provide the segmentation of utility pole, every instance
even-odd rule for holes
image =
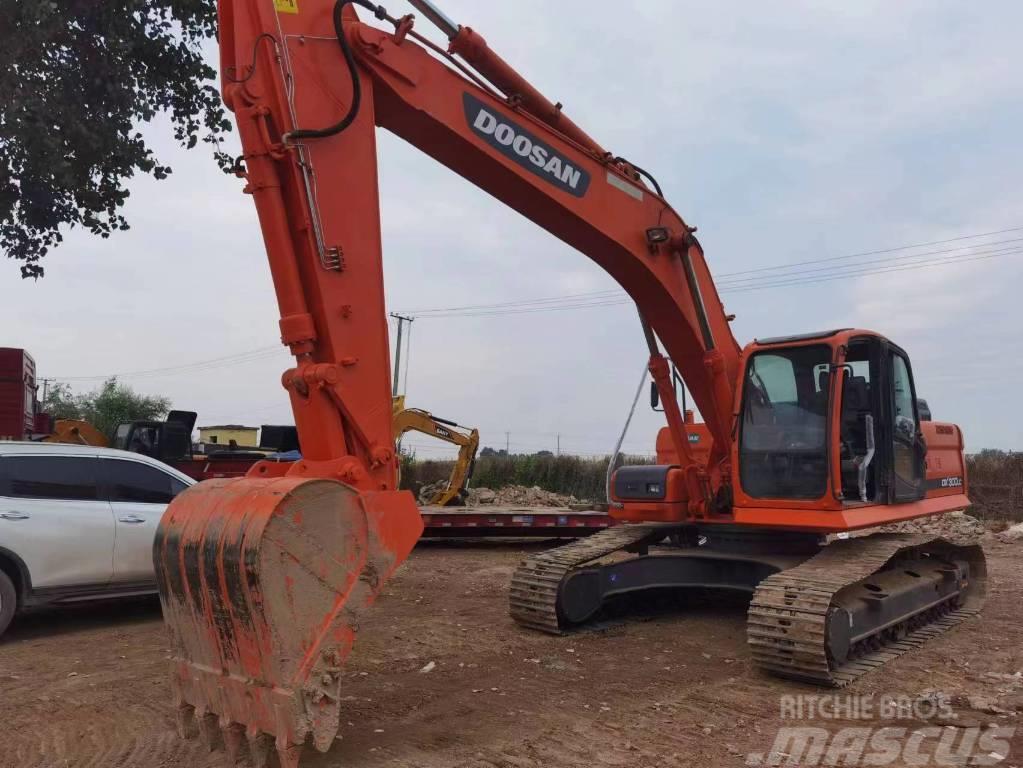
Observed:
[[[506,446],[505,453],[509,455],[510,455],[510,433],[511,432],[507,431],[505,432],[506,438]]]
[[[42,402],[45,402],[47,398],[49,383],[57,381],[54,379],[44,378],[40,380],[42,387]]]
[[[560,438],[561,436],[559,432],[557,435],[557,444],[556,455],[560,457]]]
[[[405,323],[412,323],[415,317],[409,316],[404,316],[394,313],[390,313],[390,316],[398,320],[398,324],[395,351],[395,359],[393,375],[392,396],[396,397],[398,393],[402,343],[404,327]]]

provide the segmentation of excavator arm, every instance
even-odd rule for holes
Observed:
[[[395,412],[393,428],[396,444],[406,432],[414,431],[457,446],[459,450],[451,474],[445,487],[435,492],[427,502],[428,505],[446,506],[458,500],[465,489],[471,476],[479,443],[479,433],[477,429],[467,429],[453,422],[436,417],[424,410],[411,408],[403,408]]]
[[[324,752],[336,736],[342,690],[341,668],[365,609],[414,545],[423,527],[411,493],[399,491],[392,429],[375,128],[390,130],[590,258],[622,285],[638,306],[651,364],[688,491],[688,514],[705,515],[715,493],[727,482],[739,353],[695,232],[633,165],[603,149],[492,51],[476,32],[447,22],[422,0],[417,3],[449,36],[448,52],[419,35],[410,16],[391,18],[383,8],[361,1],[385,28],[359,21],[350,0],[218,0],[223,98],[235,117],[243,150],[235,167],[256,207],[279,308],[281,338],[296,360],[281,378],[293,409],[304,458],[292,464],[260,463],[243,479],[203,482],[177,497],[161,522],[154,548],[161,599],[172,642],[172,685],[183,732],[197,725],[211,744],[221,739],[233,755],[247,738],[258,766],[275,744],[282,766],[294,766],[307,739]],[[694,459],[672,386],[668,358],[680,370],[713,440],[706,463]]]

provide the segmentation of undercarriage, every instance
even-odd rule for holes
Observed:
[[[610,600],[626,595],[666,589],[727,590],[750,594],[747,634],[752,657],[762,669],[781,676],[839,688],[976,613],[983,602],[986,578],[984,555],[978,544],[957,544],[926,534],[876,534],[825,542],[820,535],[725,526],[636,525],[621,525],[596,535],[525,559],[513,575],[510,600],[511,616],[521,625],[558,635],[593,619]]]

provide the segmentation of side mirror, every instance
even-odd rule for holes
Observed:
[[[650,381],[650,405],[652,410],[658,410],[659,402],[659,393],[656,382]]]

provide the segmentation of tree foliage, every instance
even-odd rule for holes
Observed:
[[[87,421],[105,434],[111,434],[118,424],[134,421],[164,420],[172,405],[167,397],[141,394],[112,378],[106,381],[97,389],[87,393],[75,395],[67,383],[57,383],[49,389],[41,406],[54,420],[65,419],[74,419]]]
[[[57,382],[48,388],[44,399],[41,405],[42,410],[49,415],[54,421],[68,419],[75,420],[80,419],[81,410],[78,399],[73,392],[70,385],[66,383]]]
[[[216,7],[211,0],[6,0],[0,4],[0,247],[10,257],[21,260],[22,277],[40,277],[44,272],[39,260],[62,239],[61,230],[79,225],[104,238],[129,226],[121,211],[129,193],[124,183],[139,172],[165,179],[172,169],[160,163],[137,128],[162,113],[169,116],[176,140],[189,149],[201,141],[217,145],[218,137],[231,128],[212,81],[215,72],[206,60],[202,44],[216,34]],[[226,166],[230,159],[217,150],[216,157]]]

